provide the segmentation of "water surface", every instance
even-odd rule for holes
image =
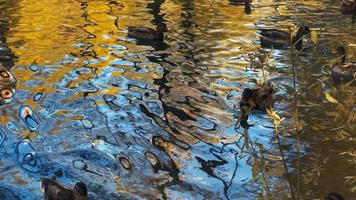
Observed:
[[[41,199],[40,178],[55,177],[57,181],[72,187],[77,181],[84,181],[88,186],[90,199],[257,199],[266,196],[266,187],[261,182],[262,173],[256,174],[256,160],[251,147],[246,146],[246,139],[241,128],[235,130],[236,118],[240,113],[237,104],[242,90],[246,87],[253,87],[255,82],[263,79],[261,69],[250,69],[248,53],[261,51],[258,28],[282,28],[286,23],[305,24],[318,32],[318,44],[314,45],[309,37],[305,38],[306,50],[298,56],[291,56],[290,51],[273,50],[266,78],[276,86],[274,109],[285,119],[282,124],[280,136],[282,146],[278,145],[271,120],[263,112],[254,112],[248,122],[255,125],[249,129],[249,137],[263,163],[271,194],[277,199],[290,199],[288,184],[279,150],[283,149],[295,193],[303,199],[320,199],[328,192],[339,192],[349,199],[356,198],[355,182],[356,178],[355,158],[352,154],[355,150],[354,113],[355,94],[352,86],[336,86],[321,67],[335,57],[335,48],[341,44],[349,45],[356,41],[355,16],[340,14],[338,1],[325,0],[321,1],[254,1],[250,10],[239,4],[228,1],[177,0],[133,1],[37,0],[1,0],[0,5],[0,65],[13,73],[17,80],[15,97],[12,103],[0,106],[0,189],[11,199]],[[169,28],[163,41],[139,41],[127,36],[128,26],[140,26],[154,28],[159,24],[165,24]],[[27,104],[32,110],[40,127],[32,133],[19,115],[19,107]],[[21,151],[29,151],[35,155],[35,163],[23,163]],[[340,104],[334,104],[327,100],[324,93],[330,93]],[[292,72],[292,64],[296,68],[295,78]],[[28,143],[21,143],[22,138],[28,138]]]

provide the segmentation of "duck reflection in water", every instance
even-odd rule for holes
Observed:
[[[141,40],[156,40],[163,41],[164,36],[164,32],[168,31],[167,30],[167,26],[165,24],[161,23],[162,24],[158,24],[156,30],[151,28],[143,27],[128,27],[128,37],[129,37]]]
[[[54,180],[46,178],[45,178],[41,180],[41,186],[44,197],[44,200],[87,200],[88,198],[87,188],[85,184],[82,182],[77,182],[75,185],[73,190],[66,187],[60,184]]]
[[[266,110],[266,109],[272,107],[273,101],[273,87],[269,84],[264,85],[264,86],[252,89],[248,88],[244,89],[240,102],[240,108],[242,115],[241,114],[240,124],[244,129],[248,129],[251,125],[249,125],[247,121],[248,119],[248,114],[253,110],[267,111]]]

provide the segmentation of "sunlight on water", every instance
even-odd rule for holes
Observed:
[[[237,118],[240,113],[238,105],[243,89],[263,80],[262,70],[250,68],[249,53],[261,52],[259,28],[286,28],[286,24],[305,24],[318,32],[318,45],[313,45],[310,37],[304,38],[306,50],[293,61],[289,50],[272,50],[270,61],[273,66],[266,71],[266,78],[275,85],[275,97],[274,110],[287,119],[282,124],[280,135],[294,189],[300,186],[298,192],[305,199],[322,198],[326,192],[338,191],[349,197],[356,197],[351,184],[345,182],[345,177],[355,175],[354,165],[346,155],[354,150],[354,94],[352,86],[335,86],[321,68],[335,57],[335,48],[340,45],[354,43],[356,35],[354,16],[340,15],[337,1],[254,1],[250,9],[236,0],[217,1],[159,0],[152,1],[112,0],[91,1],[83,0],[47,1],[39,0],[0,0],[0,66],[14,75],[12,84],[0,84],[0,88],[8,87],[16,94],[0,106],[0,197],[11,199],[42,199],[40,179],[55,177],[57,181],[71,187],[79,180],[87,184],[90,199],[220,199],[258,199],[266,195],[266,189],[253,152],[242,128],[235,129]],[[249,137],[263,161],[263,166],[272,195],[282,199],[290,198],[288,185],[272,122],[263,112],[255,112],[249,116]],[[146,27],[154,29],[163,25],[167,26],[163,41],[135,39],[128,36],[130,27]],[[323,93],[329,93],[342,103],[338,106],[334,106]],[[296,66],[297,94],[294,94],[292,64]],[[295,129],[296,121],[300,132],[298,144]],[[299,114],[297,119],[293,113],[297,110]],[[345,126],[344,118],[350,120]]]

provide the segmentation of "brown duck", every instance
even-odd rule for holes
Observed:
[[[356,14],[356,0],[342,0],[341,3],[341,12],[345,14]]]
[[[241,99],[239,103],[241,112],[242,113],[240,121],[240,125],[244,128],[247,129],[251,126],[247,123],[249,111],[250,113],[253,109],[254,110],[266,111],[266,109],[272,107],[273,101],[273,88],[271,85],[267,84],[262,87],[252,89],[248,88],[244,89]]]
[[[87,188],[85,184],[81,182],[76,183],[73,190],[66,187],[58,183],[54,180],[45,178],[41,180],[41,185],[42,191],[44,194],[44,200],[88,200]]]
[[[261,46],[265,48],[284,49],[288,47],[290,43],[290,34],[289,32],[276,29],[260,29],[261,39],[260,37]],[[292,43],[296,45],[295,46],[297,50],[301,50],[302,48],[302,37],[305,35],[310,33],[310,30],[308,26],[304,25],[300,27],[295,35],[292,39]]]
[[[157,26],[156,30],[152,29],[153,28],[141,27],[128,27],[128,37],[139,39],[150,40],[163,40],[164,36],[164,32],[168,31],[166,25],[162,24]]]
[[[337,50],[338,53],[341,57],[341,61],[340,63],[333,66],[331,73],[331,77],[333,81],[337,84],[343,83],[345,82],[349,82],[353,81],[356,75],[356,62],[346,62],[346,51],[344,47],[338,47]]]
[[[248,88],[244,89],[241,100],[240,101],[240,108],[246,106],[252,110],[254,109],[262,111],[264,111],[268,108],[272,106],[272,101],[273,87],[269,85],[268,85],[261,87],[252,89]]]

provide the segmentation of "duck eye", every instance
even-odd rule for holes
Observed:
[[[4,71],[0,71],[0,74],[2,78],[9,78],[10,76],[8,72]]]
[[[119,160],[122,166],[126,169],[130,169],[131,168],[131,164],[129,160],[125,157],[120,157]]]
[[[0,92],[0,94],[1,98],[5,99],[9,99],[13,97],[13,92],[9,89],[2,89]]]

